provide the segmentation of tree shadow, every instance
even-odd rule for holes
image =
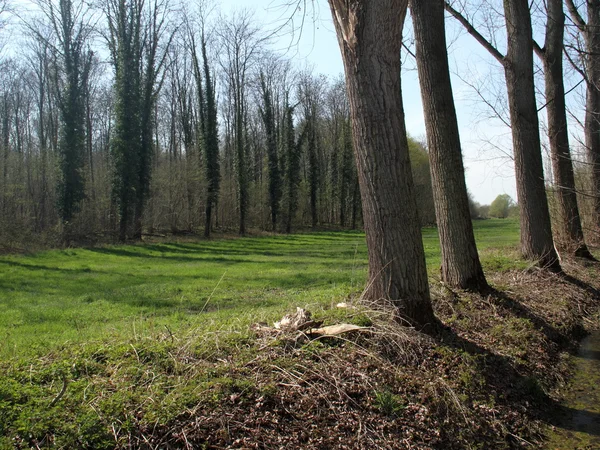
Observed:
[[[550,407],[553,414],[547,418],[547,423],[560,429],[574,432],[583,433],[593,436],[600,437],[600,413],[595,412],[584,409],[578,409],[566,406],[553,401]]]
[[[44,271],[51,271],[65,273],[78,274],[89,273],[93,270],[87,267],[77,268],[63,268],[33,264],[28,264],[20,263],[16,261],[6,260],[0,260],[0,264],[13,267],[17,267],[29,270]]]
[[[565,333],[561,331],[523,304],[517,299],[512,297],[505,292],[490,287],[489,298],[493,301],[495,305],[501,307],[515,316],[519,318],[526,319],[530,321],[536,329],[540,330],[546,338],[559,344],[566,344],[571,340]]]
[[[581,289],[587,293],[593,296],[596,300],[600,300],[600,290],[582,280],[576,278],[568,274],[564,273],[560,275],[561,279]]]

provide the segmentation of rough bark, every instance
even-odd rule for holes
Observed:
[[[520,210],[521,234],[521,250],[525,258],[539,261],[540,266],[560,272],[560,264],[554,247],[544,179],[539,132],[539,124],[535,96],[533,65],[533,44],[531,19],[528,0],[505,0],[504,5],[507,30],[508,46],[504,64],[509,104],[513,143],[517,188]]]
[[[548,120],[548,133],[553,172],[559,209],[559,225],[567,250],[580,257],[593,258],[584,241],[584,236],[578,207],[574,173],[569,142],[563,75],[563,54],[565,19],[562,0],[547,0],[547,18],[545,44],[543,49],[536,49],[544,65],[546,105]]]
[[[587,21],[583,19],[572,0],[567,0],[566,2],[571,18],[580,31],[584,39],[585,49],[583,58],[584,62],[584,73],[586,80],[586,109],[584,130],[587,159],[591,167],[591,195],[593,202],[593,208],[591,228],[595,235],[596,240],[600,234],[600,60],[598,56],[600,52],[600,3],[596,0],[586,2],[587,10]]]
[[[402,30],[407,8],[407,0],[329,0],[345,67],[346,81],[350,104],[355,153],[359,177],[369,261],[369,280],[364,297],[375,302],[390,301],[398,308],[398,314],[414,324],[422,326],[436,322],[432,309],[409,157],[400,82],[400,53],[402,42]]]
[[[505,19],[507,30],[507,54],[503,55],[470,24],[467,19],[446,2],[445,7],[465,28],[504,68],[507,88],[512,136],[517,192],[519,202],[521,233],[521,253],[525,258],[538,261],[539,265],[554,271],[561,271],[560,265],[553,241],[550,218],[545,188],[535,93],[533,70],[533,44],[531,19],[528,0],[504,0]]]
[[[414,28],[416,47],[416,57],[423,103],[436,214],[442,257],[441,275],[444,282],[453,287],[481,291],[489,289],[483,272],[476,246],[470,214],[458,126],[453,96],[447,54],[444,18],[444,0],[410,0],[411,12]]]

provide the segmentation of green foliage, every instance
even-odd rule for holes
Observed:
[[[400,396],[394,394],[388,390],[381,391],[375,391],[373,401],[373,405],[385,415],[390,417],[394,417],[400,414],[405,407],[406,407],[403,400]]]
[[[512,207],[514,206],[514,202],[510,196],[506,194],[502,194],[497,196],[495,200],[491,204],[488,213],[490,217],[499,218],[508,218]]]
[[[198,147],[204,149],[205,163],[205,169],[207,184],[205,215],[205,237],[209,237],[211,233],[212,221],[212,211],[218,200],[220,190],[221,172],[219,148],[218,114],[215,87],[212,78],[210,65],[207,52],[206,39],[203,33],[201,37],[201,49],[203,65],[201,70],[196,48],[195,38],[191,33],[191,49],[198,102],[199,125],[198,134]]]
[[[277,127],[272,99],[272,93],[269,87],[264,73],[261,72],[260,79],[263,98],[263,104],[261,108],[261,115],[266,135],[266,143],[268,163],[269,185],[269,201],[271,212],[271,222],[273,231],[277,231],[277,223],[282,193],[282,183],[277,144]]]
[[[58,17],[54,16],[53,27],[58,36],[61,47],[60,52],[54,52],[57,56],[56,63],[58,70],[55,80],[58,106],[60,111],[60,120],[59,159],[60,175],[58,186],[58,205],[62,222],[66,223],[70,222],[79,210],[81,201],[85,198],[85,184],[83,171],[86,148],[86,130],[85,126],[86,108],[86,99],[89,74],[92,62],[92,52],[84,50],[88,42],[89,27],[83,22],[84,18],[79,15],[78,7],[69,0],[60,0]]]
[[[111,140],[111,152],[114,164],[113,185],[113,201],[118,205],[120,218],[119,237],[123,241],[129,237],[141,238],[141,221],[144,207],[149,195],[153,153],[154,110],[160,85],[158,78],[165,60],[159,56],[159,46],[163,32],[164,22],[160,21],[161,7],[156,4],[147,11],[142,0],[134,0],[128,1],[110,0],[107,5],[107,14],[110,33],[109,46],[115,73],[115,115],[114,134]]]

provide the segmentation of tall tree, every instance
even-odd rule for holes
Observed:
[[[543,63],[545,82],[546,107],[548,119],[548,134],[553,171],[559,208],[559,226],[563,237],[567,245],[566,250],[580,257],[593,258],[586,245],[578,207],[574,173],[569,142],[566,107],[563,68],[563,61],[565,18],[562,0],[547,0],[547,14],[545,40],[543,49],[534,40],[534,48]]]
[[[554,246],[544,178],[539,130],[539,122],[536,105],[533,64],[533,43],[531,18],[528,0],[504,0],[504,13],[507,36],[507,51],[505,56],[472,26],[466,18],[449,4],[445,3],[446,8],[465,28],[504,68],[509,106],[518,199],[520,210],[521,240],[521,252],[525,258],[538,261],[539,265],[554,271],[561,271],[559,260]]]
[[[273,104],[273,99],[272,90],[267,79],[265,73],[261,71],[260,76],[260,81],[263,103],[260,109],[262,121],[265,129],[268,164],[269,184],[269,201],[271,213],[271,222],[272,230],[276,232],[279,209],[282,193],[282,185],[278,152],[277,133],[277,124],[275,114],[275,108]]]
[[[219,31],[222,53],[221,66],[224,72],[227,90],[232,104],[233,140],[237,172],[239,219],[239,234],[246,234],[250,189],[249,191],[249,171],[247,157],[246,127],[247,107],[247,92],[248,76],[264,41],[261,37],[258,28],[254,27],[250,15],[246,12],[234,15],[230,21],[224,21]]]
[[[194,35],[190,31],[190,40],[192,55],[199,113],[199,124],[198,135],[200,146],[204,149],[205,170],[207,183],[204,237],[210,237],[213,219],[213,211],[218,201],[220,188],[221,173],[220,168],[217,101],[215,87],[207,50],[207,40],[204,25],[204,18],[202,17],[201,43],[202,65],[200,64]]]
[[[586,82],[586,103],[584,132],[585,136],[585,144],[588,162],[591,166],[591,179],[593,207],[592,228],[597,237],[600,233],[600,80],[600,2],[593,0],[582,2],[586,4],[585,18],[573,0],[566,0],[570,16],[583,38],[584,46],[581,52],[582,68],[578,68]]]
[[[449,71],[445,33],[444,0],[411,0],[410,5],[414,28],[416,47],[416,57],[423,102],[437,223],[441,246],[442,262],[441,272],[443,281],[453,287],[482,291],[488,289],[477,251],[470,214],[458,126]]]
[[[300,135],[296,140],[294,122],[294,109],[289,103],[289,98],[286,93],[284,104],[284,108],[282,128],[282,153],[285,158],[285,199],[287,208],[285,229],[286,233],[291,233],[292,225],[298,205],[298,190],[300,182],[300,161],[302,145],[306,135],[307,128],[306,125]]]
[[[320,179],[320,170],[318,156],[318,111],[321,100],[322,102],[320,88],[323,84],[323,80],[319,80],[308,73],[304,73],[300,80],[298,96],[303,110],[303,118],[307,131],[306,146],[309,172],[308,178],[310,193],[310,201],[311,223],[313,229],[316,228],[318,221],[318,203]]]
[[[435,322],[431,304],[423,245],[421,237],[409,157],[400,82],[400,55],[403,26],[407,10],[407,0],[328,0],[331,10],[344,63],[348,95],[350,100],[355,154],[360,183],[369,260],[369,279],[365,294],[366,299],[374,301],[391,301],[397,308],[398,314],[410,322],[422,326]]]
[[[167,5],[156,0],[152,3],[146,4],[145,0],[108,0],[105,11],[109,28],[109,46],[115,73],[115,134],[112,140],[112,151],[115,168],[113,195],[119,207],[120,224],[119,229],[119,237],[121,241],[129,237],[141,238],[143,209],[148,198],[152,167],[154,118],[156,99],[162,83],[161,73],[166,59],[169,39],[165,48],[160,49],[166,30],[166,17]]]
[[[84,165],[86,153],[86,133],[85,122],[87,85],[93,53],[87,49],[89,36],[92,28],[88,22],[88,9],[83,3],[76,4],[71,0],[58,0],[58,5],[49,0],[41,5],[43,10],[50,21],[58,42],[54,50],[56,72],[54,80],[61,122],[59,148],[61,177],[58,188],[59,192],[58,197],[60,214],[63,224],[68,224],[79,209],[80,203],[85,197]]]

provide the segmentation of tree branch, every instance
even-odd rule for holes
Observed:
[[[577,7],[574,4],[573,0],[566,0],[567,7],[569,11],[569,13],[572,19],[575,24],[581,31],[585,31],[587,24],[578,11]]]
[[[543,60],[545,57],[545,48],[546,47],[542,48],[535,39],[533,39],[533,48],[538,57]]]
[[[474,37],[500,64],[504,65],[505,59],[504,55],[497,50],[484,36],[480,34],[466,18],[459,12],[452,7],[448,2],[444,2],[445,7],[446,11],[450,13],[458,22],[462,24],[466,31]]]

